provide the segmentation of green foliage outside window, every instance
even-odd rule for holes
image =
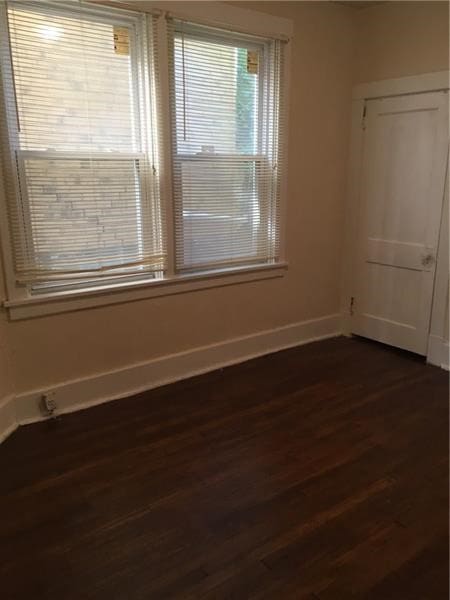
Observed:
[[[243,48],[237,48],[237,74],[236,97],[236,142],[238,153],[251,154],[255,152],[255,97],[257,89],[257,84],[258,76],[247,72],[247,49]]]

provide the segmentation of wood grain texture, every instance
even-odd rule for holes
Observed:
[[[390,600],[444,600],[448,599],[448,374],[407,354],[361,340],[337,338],[285,351],[51,421],[22,427],[0,447],[0,586],[2,599],[156,599],[163,598],[341,600],[352,598]]]

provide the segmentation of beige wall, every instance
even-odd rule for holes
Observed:
[[[8,349],[6,337],[7,334],[4,316],[0,316],[0,327],[0,401],[12,393],[13,389],[12,377],[9,366],[9,362]]]
[[[9,346],[7,338],[8,328],[7,316],[4,310],[0,309],[0,406],[3,399],[12,393],[13,389],[12,372],[11,374],[10,363]],[[0,298],[4,298],[4,290],[2,272],[2,266],[0,263]],[[1,422],[0,424],[0,433],[1,431]]]
[[[410,2],[398,1],[391,1],[386,3],[355,11],[356,39],[355,68],[355,83],[374,81],[449,69],[449,2],[414,1]]]
[[[449,333],[449,294],[447,290],[446,304],[446,308],[444,326],[443,339],[448,342],[450,337]]]
[[[250,7],[293,19],[295,23],[295,36],[292,47],[292,63],[291,112],[289,146],[290,162],[287,241],[289,270],[285,278],[245,284],[41,318],[9,324],[9,337],[14,359],[14,378],[19,392],[113,369],[167,354],[308,319],[336,313],[339,309],[340,262],[349,124],[349,110],[352,78],[353,16],[350,10],[328,3],[253,2]]]
[[[15,412],[13,404],[9,401],[14,393],[13,380],[11,366],[11,362],[10,349],[7,338],[8,330],[9,329],[5,311],[0,308],[0,443],[3,439],[3,436],[12,430],[15,424]],[[2,267],[0,263],[0,299],[4,297],[4,293],[1,273]]]

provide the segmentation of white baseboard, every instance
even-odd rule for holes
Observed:
[[[450,370],[450,349],[449,342],[443,338],[439,336],[434,335],[430,335],[429,340],[427,356],[427,362],[433,365],[438,366],[446,370]]]
[[[54,391],[58,414],[68,413],[87,408],[116,399],[122,398],[163,385],[281,350],[336,336],[341,335],[342,319],[338,313],[324,317],[297,323],[253,334],[132,365],[124,368],[23,393],[16,396],[12,395],[0,400],[0,443],[20,425],[42,420],[39,405],[43,392]],[[450,370],[450,351],[449,342],[438,336],[430,335],[427,361],[444,369]]]
[[[15,397],[12,395],[10,395],[0,400],[0,443],[6,439],[18,426],[15,415]]]
[[[83,409],[116,399],[125,397],[163,385],[284,349],[331,337],[340,336],[341,324],[341,317],[338,313],[325,317],[301,322],[214,344],[136,364],[122,369],[68,382],[61,384],[20,394],[15,397],[15,413],[18,424],[25,424],[43,419],[39,409],[39,403],[43,393],[50,390],[54,391],[58,414],[67,413]]]

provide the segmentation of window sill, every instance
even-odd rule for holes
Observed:
[[[218,270],[192,274],[178,275],[169,279],[163,279],[130,283],[118,284],[114,286],[100,286],[83,290],[58,292],[50,294],[43,294],[25,299],[5,301],[3,305],[7,308],[11,320],[18,320],[121,303],[130,302],[149,298],[189,292],[198,290],[282,277],[287,269],[287,263],[281,262],[274,264],[242,267],[238,269]]]

